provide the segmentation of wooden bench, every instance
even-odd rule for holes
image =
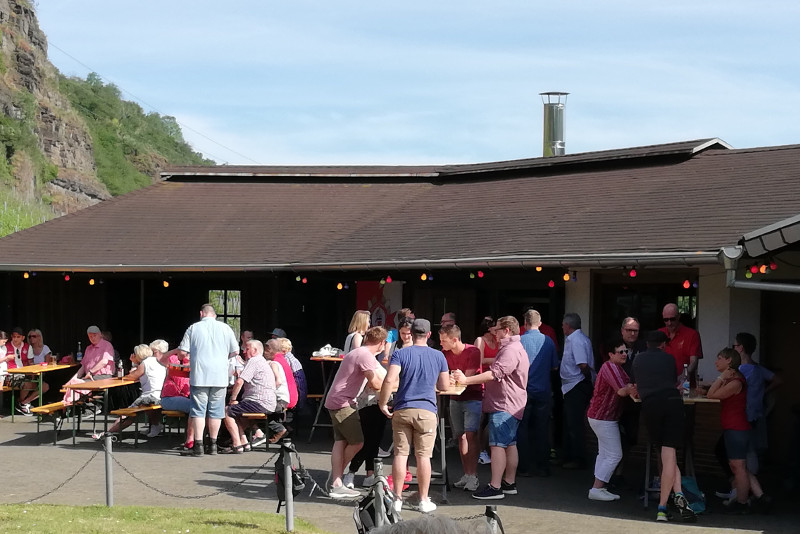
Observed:
[[[124,408],[111,411],[109,414],[122,417],[130,417],[134,418],[134,447],[138,447],[138,439],[139,431],[138,426],[140,414],[146,414],[161,410],[161,405],[148,405],[144,406],[140,406],[129,408]]]
[[[266,421],[268,419],[268,415],[264,413],[243,413],[242,418],[258,422],[262,421]],[[270,443],[269,437],[265,442],[265,449],[269,450],[270,445],[280,445],[277,443]],[[269,436],[270,432],[268,426],[265,425],[265,428],[263,429],[265,436]],[[248,433],[248,439],[252,444],[252,433]],[[283,414],[284,421],[285,421],[286,413],[285,411]]]
[[[188,429],[188,413],[180,411],[174,410],[162,410],[162,416],[165,427],[171,431],[171,426],[168,422],[172,419],[176,419],[178,424],[177,425],[178,433],[181,434],[181,420],[187,420],[186,424]]]
[[[31,408],[31,413],[37,415],[37,435],[40,430],[40,422],[43,417],[52,417],[54,428],[54,437],[53,441],[54,445],[57,444],[58,431],[62,419],[57,415],[61,413],[65,414],[67,409],[69,406],[62,401],[52,403]]]

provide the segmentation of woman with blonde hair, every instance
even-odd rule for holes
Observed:
[[[345,342],[343,352],[346,354],[362,345],[364,336],[370,325],[370,312],[366,310],[357,310],[352,317],[348,330],[348,335]]]
[[[153,358],[153,350],[147,345],[141,344],[134,347],[133,352],[130,357],[131,362],[138,367],[124,378],[128,380],[139,381],[141,385],[141,394],[130,406],[131,408],[146,405],[160,404],[161,398],[161,393],[166,375],[166,368],[159,362],[157,358]],[[108,431],[115,434],[131,425],[135,421],[135,417],[119,417]],[[152,429],[160,431],[160,426],[159,422],[160,412],[149,412],[148,416]],[[102,438],[102,433],[96,433],[91,436],[98,440]],[[152,431],[147,434],[148,437],[154,437],[158,434]]]
[[[51,350],[47,345],[43,343],[43,338],[41,330],[37,329],[31,329],[27,337],[29,345],[29,357],[32,358],[33,364],[40,364],[47,363],[47,359],[51,354]],[[31,405],[39,396],[38,384],[35,382],[28,382],[23,385],[19,403],[25,411],[23,415],[31,415],[30,410]],[[50,388],[49,383],[42,381],[42,395],[48,392]]]

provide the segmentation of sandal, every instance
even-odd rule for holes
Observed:
[[[219,452],[221,454],[242,454],[244,451],[244,446],[240,445],[236,446],[224,448],[220,449]]]
[[[248,443],[241,446],[244,453],[245,452],[251,452],[252,449],[250,444]]]

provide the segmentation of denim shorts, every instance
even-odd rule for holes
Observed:
[[[225,415],[225,403],[226,387],[210,387],[190,386],[191,409],[188,416],[195,418],[202,418],[207,416],[213,419],[224,419]]]
[[[453,437],[459,437],[465,432],[477,432],[480,426],[482,401],[478,400],[460,401],[451,399],[449,408],[451,429]]]
[[[724,441],[728,459],[733,460],[742,460],[746,459],[750,443],[751,435],[751,430],[723,430]]]
[[[191,400],[187,397],[178,396],[176,397],[162,397],[161,402],[162,410],[175,411],[183,412],[189,414],[191,407]]]
[[[489,441],[489,445],[499,447],[506,448],[509,446],[516,446],[517,431],[519,426],[520,421],[507,412],[494,412],[488,414]]]

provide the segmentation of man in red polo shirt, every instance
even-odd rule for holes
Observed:
[[[680,323],[680,315],[677,305],[672,302],[663,307],[662,316],[666,326],[660,329],[669,339],[666,345],[665,351],[674,356],[678,378],[683,372],[683,366],[688,365],[689,375],[693,376],[696,370],[699,359],[703,357],[700,335],[697,331]]]

